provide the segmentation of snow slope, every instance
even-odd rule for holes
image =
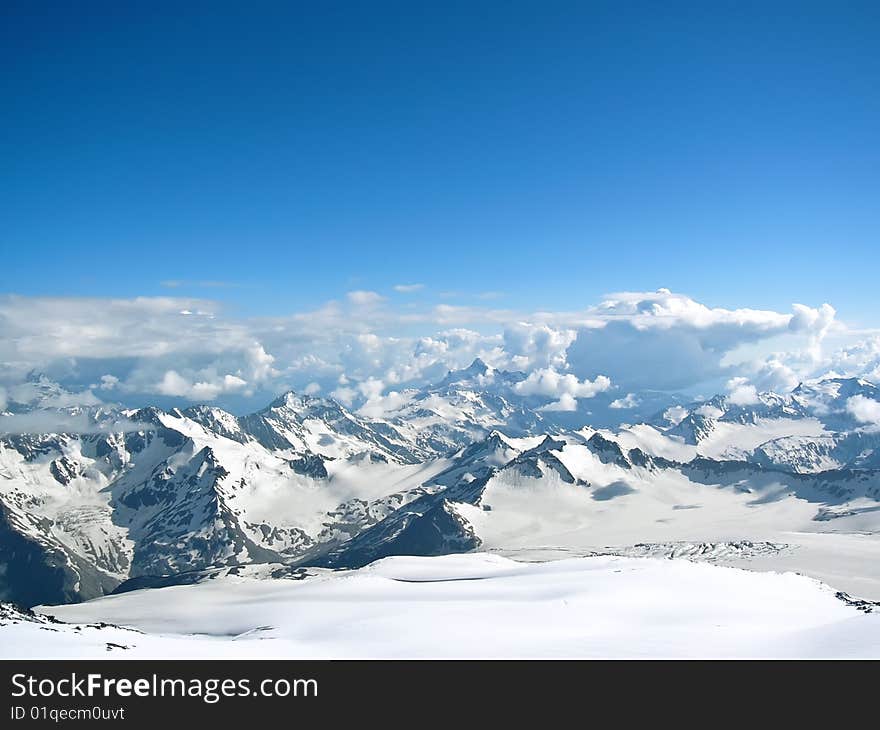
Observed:
[[[199,584],[133,592],[78,604],[38,609],[73,624],[49,626],[25,621],[0,626],[0,643],[4,657],[231,657],[342,658],[667,657],[880,657],[880,616],[871,605],[856,606],[817,581],[796,574],[757,573],[687,561],[614,557],[582,558],[540,563],[524,563],[481,553],[428,558],[392,557],[355,571],[323,572],[303,580],[259,580],[230,576]],[[147,633],[114,628],[83,628],[98,621],[108,621]],[[107,648],[108,641],[128,648]]]

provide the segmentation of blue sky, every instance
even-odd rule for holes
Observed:
[[[601,306],[609,292],[643,292],[642,307],[661,286],[712,310],[768,312],[739,338],[700,341],[715,361],[752,347],[765,359],[779,343],[755,343],[775,312],[806,338],[833,336],[819,307],[828,301],[850,329],[870,329],[879,321],[876,287],[880,226],[880,52],[880,11],[875,3],[437,3],[215,3],[199,8],[170,3],[6,3],[0,25],[0,90],[5,101],[0,140],[0,241],[5,349],[0,349],[0,380],[18,377],[26,368],[65,371],[82,386],[104,373],[153,395],[170,369],[187,383],[166,391],[192,394],[194,384],[256,378],[250,347],[255,341],[273,360],[272,388],[338,378],[401,380],[393,365],[414,354],[344,360],[356,347],[345,336],[424,337],[461,326],[487,337],[508,337],[497,363],[574,369],[579,378],[595,378],[598,367],[509,350],[519,324],[576,332],[584,322],[561,314]],[[320,337],[297,330],[281,343],[267,317],[302,323],[302,313],[339,306],[339,312],[310,320],[341,328],[335,356]],[[210,342],[183,354],[168,342],[205,329],[159,323],[181,311],[203,312],[215,326]],[[110,348],[101,324],[156,337]],[[492,358],[493,340],[440,359],[450,366],[478,352]],[[223,336],[237,343],[239,362],[216,358]],[[809,324],[791,308],[799,301],[819,312]],[[303,363],[320,352],[323,363],[311,372]]]
[[[169,3],[6,6],[2,42],[3,129],[0,195],[4,201],[2,290],[24,294],[133,296],[167,294],[163,281],[189,282],[176,291],[228,300],[245,313],[280,313],[343,294],[352,287],[385,290],[398,283],[423,282],[425,297],[448,291],[505,293],[511,306],[574,308],[608,291],[668,287],[721,306],[787,307],[794,300],[829,300],[854,319],[877,315],[873,287],[880,220],[880,175],[879,12],[875,3],[504,3],[419,4],[262,3],[196,10]]]

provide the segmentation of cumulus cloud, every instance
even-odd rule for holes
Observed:
[[[755,386],[750,383],[746,377],[736,377],[729,380],[726,385],[728,392],[728,401],[735,405],[749,405],[759,402],[757,390]]]
[[[348,382],[344,375],[340,379],[339,386],[330,392],[330,396],[337,401],[347,406],[351,406],[358,395],[358,389],[348,386]]]
[[[261,344],[256,342],[244,349],[244,353],[248,368],[250,380],[256,383],[260,383],[279,374],[273,366],[275,358],[267,352]]]
[[[812,358],[818,361],[821,357],[821,345],[835,319],[836,311],[831,305],[824,303],[817,310],[801,304],[793,304],[793,314],[789,323],[790,329],[795,332],[805,332],[810,336],[807,350]]]
[[[688,297],[664,290],[651,293],[630,292],[612,295],[598,305],[583,312],[576,339],[567,352],[567,359],[573,373],[609,372],[619,386],[632,390],[647,388],[671,390],[693,387],[698,384],[735,374],[725,358],[738,348],[784,335],[802,338],[804,347],[814,355],[818,354],[823,339],[834,321],[834,309],[827,305],[814,309],[797,304],[789,314],[765,310],[711,308]]]
[[[526,322],[518,322],[506,327],[503,336],[503,347],[510,359],[513,368],[525,370],[535,367],[544,368],[553,368],[564,367],[566,363],[566,352],[577,336],[576,330],[561,328],[557,329],[545,324],[534,324]]]
[[[9,391],[35,368],[84,393],[89,384],[119,400],[148,400],[151,395],[215,401],[274,392],[289,387],[327,393],[356,408],[404,392],[411,385],[435,380],[479,357],[494,368],[523,371],[528,375],[523,388],[550,389],[555,408],[570,408],[604,382],[595,375],[603,372],[627,395],[643,389],[676,390],[745,376],[755,388],[789,387],[829,362],[821,351],[828,333],[839,330],[833,307],[794,305],[791,312],[713,308],[670,291],[617,293],[586,309],[566,312],[530,312],[493,308],[487,303],[471,306],[411,302],[395,309],[393,302],[370,290],[358,290],[309,310],[271,317],[235,318],[214,301],[182,297],[115,299],[0,296],[0,382]],[[880,346],[875,342],[838,353],[830,364],[843,372],[880,368]],[[731,360],[730,353],[781,339],[792,341],[784,350]],[[628,395],[615,401],[623,408]]]
[[[537,410],[544,411],[572,412],[577,410],[577,399],[572,395],[568,393],[562,393],[556,401],[541,407]]]
[[[827,370],[831,375],[841,377],[861,377],[874,381],[880,382],[880,336],[875,335],[837,349],[831,354],[826,364]]]
[[[721,417],[724,412],[721,408],[708,404],[704,404],[693,410],[695,414],[708,418],[716,419]],[[685,410],[685,416],[687,413]]]
[[[785,393],[793,389],[811,372],[811,368],[804,365],[794,357],[789,357],[787,363],[785,353],[775,353],[762,362],[755,363],[754,367],[750,368],[750,379],[755,383],[756,387],[764,391],[771,391]]]
[[[390,411],[394,411],[408,403],[412,398],[412,392],[400,392],[393,390],[383,395],[387,385],[380,379],[372,377],[359,383],[356,389],[345,389],[344,395],[350,405],[359,394],[364,402],[357,410],[357,414],[370,418],[380,418]]]
[[[281,375],[273,365],[275,358],[257,338],[273,331],[269,323],[237,321],[221,318],[218,304],[206,301],[171,297],[119,299],[64,298],[30,298],[11,296],[0,297],[0,377],[8,381],[22,380],[29,370],[63,371],[56,379],[95,382],[98,389],[115,392],[119,398],[133,392],[167,394],[199,400],[216,398],[220,394],[238,392],[264,384]]]
[[[630,409],[638,407],[640,405],[640,401],[635,393],[628,393],[625,397],[616,399],[609,404],[609,407],[613,409]]]
[[[217,398],[221,393],[232,393],[241,391],[247,386],[247,382],[240,377],[230,374],[226,374],[222,376],[212,375],[207,379],[194,381],[185,377],[173,370],[168,370],[164,375],[162,379],[156,386],[156,392],[163,395],[181,397],[196,401],[211,401]]]
[[[682,406],[677,405],[669,408],[663,414],[664,419],[675,425],[676,425],[689,415],[689,411]]]
[[[846,404],[846,409],[858,422],[869,424],[880,425],[880,402],[860,394],[848,398]]]
[[[357,410],[358,414],[371,418],[380,418],[386,415],[389,411],[394,411],[406,405],[412,398],[412,392],[405,392],[391,391],[387,394],[375,393],[368,396],[366,402]]]
[[[99,383],[98,387],[103,390],[111,390],[117,387],[119,383],[119,378],[113,375],[109,374],[105,374],[101,376],[100,385]]]
[[[577,399],[582,398],[589,399],[601,392],[608,390],[612,386],[609,378],[603,375],[599,375],[592,381],[586,379],[582,381],[570,373],[561,374],[552,368],[543,368],[534,371],[525,379],[514,386],[515,391],[522,395],[539,395],[551,397],[558,399],[553,403],[543,408],[547,410],[572,411],[577,409]]]

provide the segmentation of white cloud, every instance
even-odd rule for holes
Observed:
[[[246,359],[250,368],[250,377],[252,381],[259,383],[277,375],[278,371],[273,368],[275,358],[265,351],[264,347],[260,343],[256,342],[245,350]]]
[[[81,406],[94,406],[99,405],[103,402],[89,389],[76,392],[66,391],[56,383],[41,377],[38,381],[29,381],[10,385],[5,391],[7,400],[26,405],[33,408],[69,408]]]
[[[146,431],[153,430],[153,426],[140,422],[135,422],[122,418],[97,423],[84,413],[66,413],[62,411],[40,409],[23,413],[0,414],[0,434],[55,433],[75,433],[79,434],[98,433],[112,433],[122,431]]]
[[[413,394],[391,391],[387,394],[383,395],[386,385],[381,379],[371,377],[364,381],[359,383],[356,390],[364,400],[363,404],[357,409],[357,414],[370,418],[380,418],[390,411],[398,409],[411,400]],[[348,400],[349,405],[353,402],[356,396],[354,389],[346,389],[344,395]]]
[[[832,353],[825,366],[832,375],[843,377],[862,377],[874,381],[880,382],[880,336],[875,335],[840,348]]]
[[[358,391],[353,388],[346,386],[340,386],[331,392],[330,396],[344,405],[351,406],[358,394]]]
[[[543,368],[532,372],[526,379],[516,384],[513,388],[522,395],[539,395],[552,397],[558,399],[553,403],[544,407],[544,410],[572,411],[577,409],[577,399],[582,398],[588,399],[594,397],[598,393],[607,390],[611,387],[611,380],[603,375],[597,376],[593,381],[587,380],[581,381],[570,373],[562,374],[551,368]]]
[[[628,393],[625,397],[614,400],[610,403],[609,407],[613,409],[629,409],[637,407],[641,403],[635,393]]]
[[[170,370],[165,373],[161,382],[157,385],[156,389],[160,394],[172,396],[186,396],[190,393],[193,386],[192,383],[186,380],[175,371]]]
[[[537,410],[546,411],[572,412],[577,410],[577,399],[572,395],[568,393],[563,393],[558,400],[540,408]]]
[[[313,381],[305,386],[303,392],[307,395],[317,395],[322,389],[320,384]]]
[[[669,408],[663,414],[664,419],[675,425],[681,422],[689,413],[687,409],[681,406],[677,405]]]
[[[103,390],[111,390],[115,388],[119,383],[119,378],[113,375],[109,374],[105,374],[101,376],[100,383],[98,387]]]
[[[241,389],[247,385],[247,382],[238,376],[228,374],[223,376],[222,382],[224,389],[232,391]]]
[[[447,370],[465,367],[477,356],[495,368],[528,372],[531,382],[567,377],[552,396],[560,408],[583,396],[572,383],[590,383],[596,373],[606,373],[625,394],[645,388],[680,389],[745,376],[755,388],[789,387],[827,365],[846,373],[880,371],[880,346],[873,340],[823,359],[821,348],[828,332],[843,336],[831,306],[811,308],[796,304],[789,314],[764,310],[712,308],[668,290],[614,294],[595,305],[575,312],[527,312],[481,306],[423,305],[414,300],[398,308],[374,291],[359,290],[313,309],[276,317],[238,318],[226,314],[217,302],[181,297],[118,299],[0,296],[0,382],[10,391],[32,369],[51,373],[54,379],[81,389],[89,382],[121,399],[147,400],[152,393],[202,401],[275,392],[281,387],[318,387],[360,407],[370,396],[358,387],[372,378],[399,392],[409,384],[439,379]],[[791,342],[771,356],[768,348],[732,362],[729,354],[745,347],[759,348],[782,337]],[[343,372],[351,383],[337,381]]]
[[[348,292],[347,297],[348,301],[355,305],[362,306],[375,306],[384,301],[384,297],[373,291],[357,290]]]
[[[758,403],[759,401],[757,390],[755,386],[748,382],[748,379],[744,377],[736,377],[729,380],[726,385],[728,392],[728,401],[735,405],[748,405]]]
[[[526,322],[518,322],[506,327],[503,336],[504,350],[511,360],[512,366],[525,371],[534,367],[545,368],[557,368],[566,366],[566,352],[578,335],[575,329],[553,328],[546,324],[534,324]]]
[[[412,284],[396,284],[393,288],[396,292],[403,293],[414,293],[424,289],[424,285],[420,283],[414,283]]]
[[[751,376],[752,381],[763,390],[786,393],[795,388],[804,378],[809,369],[796,368],[797,363],[793,362],[794,358],[789,358],[789,362],[785,362],[786,353],[775,353],[762,363],[758,364]]]
[[[358,385],[358,389],[363,396],[368,399],[375,398],[380,396],[385,387],[384,383],[379,379],[372,377]]]
[[[849,398],[846,403],[846,409],[855,419],[862,423],[880,425],[880,402],[859,394]]]
[[[809,336],[808,352],[813,359],[817,361],[821,358],[821,344],[833,323],[836,315],[835,309],[830,305],[826,303],[817,309],[800,304],[793,304],[793,315],[789,324],[790,329],[795,332],[806,332]]]
[[[635,390],[644,388],[665,389],[691,388],[702,383],[739,374],[726,360],[727,356],[739,348],[786,335],[800,340],[804,349],[810,352],[810,365],[820,353],[822,340],[834,321],[834,309],[827,305],[814,309],[796,304],[790,314],[764,310],[711,308],[682,295],[660,290],[653,293],[631,292],[613,295],[598,305],[581,313],[577,339],[566,352],[571,371],[578,375],[596,371],[609,373],[620,387]],[[738,367],[753,371],[758,365],[747,364]]]
[[[247,386],[247,382],[238,376],[227,374],[223,376],[214,376],[209,379],[193,381],[170,369],[164,375],[161,381],[156,386],[156,392],[163,395],[181,397],[196,401],[210,401],[216,399],[220,394],[239,392]]]
[[[385,395],[371,395],[362,406],[358,409],[358,413],[369,418],[381,418],[391,411],[394,411],[406,405],[412,398],[412,394],[405,392],[391,391]]]

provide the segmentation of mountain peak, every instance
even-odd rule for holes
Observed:
[[[325,401],[323,399],[304,394],[300,394],[293,390],[289,390],[280,395],[268,405],[268,409],[280,408],[284,407],[296,410],[309,407]]]
[[[27,374],[24,382],[38,384],[50,384],[55,385],[55,383],[44,373],[36,369],[32,369]]]
[[[470,380],[474,378],[486,376],[492,373],[493,369],[484,362],[481,358],[476,357],[467,368],[456,370],[450,370],[438,385],[438,387]]]

